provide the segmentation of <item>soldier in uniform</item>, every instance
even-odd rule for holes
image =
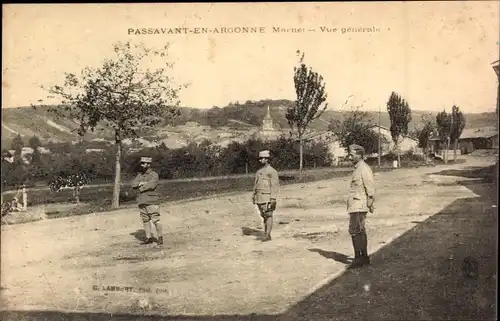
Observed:
[[[347,210],[350,217],[349,230],[352,240],[355,256],[350,268],[355,268],[370,264],[370,262],[367,251],[367,236],[365,226],[365,220],[368,212],[373,213],[374,209],[375,186],[373,174],[371,168],[364,161],[364,147],[354,144],[349,146],[349,157],[353,162],[355,166],[352,176],[349,192],[349,196],[347,204]]]
[[[263,218],[265,231],[265,235],[262,240],[263,242],[270,241],[273,222],[273,213],[276,208],[276,201],[279,190],[279,179],[277,171],[269,164],[270,153],[267,149],[263,151],[259,152],[259,161],[263,166],[257,171],[254,185],[253,196],[253,203],[257,205],[261,216]]]
[[[146,235],[146,239],[142,244],[150,244],[156,241],[159,245],[163,244],[162,227],[160,223],[159,203],[159,196],[156,190],[159,182],[159,177],[157,173],[151,169],[152,157],[142,157],[140,161],[140,171],[132,183],[132,188],[136,189],[138,192],[137,200],[140,212],[140,216],[143,223]],[[153,223],[156,229],[158,239],[155,240],[152,236],[151,227],[152,227],[151,223]]]

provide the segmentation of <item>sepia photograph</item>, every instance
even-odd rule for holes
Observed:
[[[346,321],[355,320],[497,320],[498,224],[498,146],[500,79],[500,6],[498,1],[339,2],[2,4],[2,68],[0,320],[89,320],[97,321],[136,320]]]

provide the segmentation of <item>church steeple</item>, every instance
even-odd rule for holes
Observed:
[[[268,104],[267,109],[267,113],[264,119],[272,119],[270,112],[270,108]]]
[[[259,131],[258,132],[255,137],[267,140],[277,139],[281,134],[280,130],[277,129],[274,123],[274,121],[271,115],[270,108],[269,104],[267,107],[267,112],[265,116],[262,121],[262,124]]]
[[[262,125],[262,129],[265,131],[274,131],[273,120],[270,113],[270,108],[268,104],[267,113],[265,117],[264,117]]]

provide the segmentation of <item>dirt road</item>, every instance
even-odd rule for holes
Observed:
[[[138,240],[143,232],[137,210],[131,210],[59,219],[2,227],[1,296],[3,309],[18,310],[39,310],[172,315],[219,315],[276,314],[281,313],[341,273],[352,251],[347,228],[348,219],[345,210],[345,197],[347,190],[347,177],[330,180],[282,187],[272,242],[262,243],[256,240],[261,223],[255,208],[250,205],[250,193],[217,197],[201,201],[173,203],[163,209],[162,219],[165,232],[165,244],[162,248],[140,245]],[[473,191],[455,183],[468,178],[448,176],[428,175],[446,168],[442,166],[433,168],[408,169],[376,174],[377,190],[376,212],[368,217],[369,251],[373,253],[416,225],[445,208],[457,199],[477,196]],[[448,168],[491,165],[490,159],[471,159],[464,164],[452,165]]]

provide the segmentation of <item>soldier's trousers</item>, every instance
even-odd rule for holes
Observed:
[[[349,213],[350,217],[349,226],[349,233],[351,236],[362,235],[366,235],[365,224],[365,223],[367,212],[352,212],[354,213]]]
[[[260,212],[261,217],[265,219],[273,216],[273,210],[268,209],[268,203],[264,203],[260,204],[257,204],[258,208]]]
[[[159,206],[155,204],[140,204],[139,207],[141,219],[143,223],[147,223],[151,221],[155,224],[159,222],[160,220]]]

